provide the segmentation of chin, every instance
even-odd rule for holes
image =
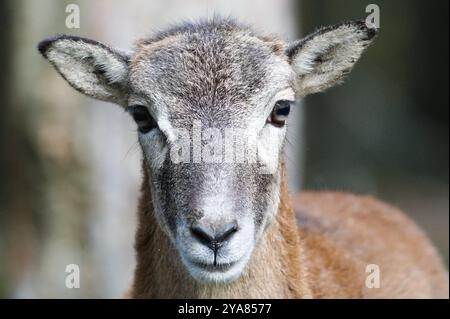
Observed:
[[[194,262],[185,258],[182,258],[183,263],[186,267],[189,273],[193,278],[199,282],[206,284],[227,284],[237,280],[241,275],[243,273],[250,258],[251,252],[236,261],[226,263],[224,262],[218,263],[215,265],[208,263]]]

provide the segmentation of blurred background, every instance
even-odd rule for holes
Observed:
[[[181,20],[192,20],[217,14],[235,16],[261,30],[280,34],[290,40],[304,36],[318,27],[368,15],[364,10],[370,2],[351,0],[277,0],[257,1],[235,0],[128,0],[65,1],[49,0],[1,0],[0,5],[0,95],[2,99],[0,110],[0,298],[72,298],[87,297],[116,298],[121,296],[131,282],[134,265],[133,243],[136,218],[135,214],[140,180],[140,158],[134,123],[119,107],[88,99],[70,88],[37,52],[35,45],[44,38],[61,32],[88,37],[122,48],[131,49],[135,40]],[[449,240],[449,154],[448,37],[449,5],[447,0],[423,1],[385,1],[373,1],[380,7],[380,36],[358,64],[344,85],[304,99],[292,115],[287,148],[291,190],[310,189],[332,189],[374,195],[403,209],[426,230],[448,264]],[[78,264],[81,271],[81,289],[66,289],[65,284],[67,264]],[[80,29],[70,29],[65,25],[67,4],[77,4],[80,9]]]

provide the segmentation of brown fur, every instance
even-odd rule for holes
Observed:
[[[298,298],[311,296],[306,280],[305,264],[301,259],[301,252],[294,212],[290,208],[287,198],[287,191],[285,182],[282,188],[283,195],[281,199],[279,213],[275,222],[266,230],[266,234],[259,243],[246,270],[238,280],[228,285],[207,285],[199,283],[193,280],[182,265],[177,253],[169,239],[161,230],[154,218],[151,205],[151,195],[148,189],[148,176],[145,172],[139,209],[139,225],[136,238],[137,266],[131,295],[136,298]],[[264,266],[260,265],[263,259]]]
[[[413,298],[449,298],[448,276],[436,251],[424,233],[407,217],[397,209],[371,197],[332,192],[301,193],[292,199],[299,221],[301,235],[306,248],[308,274],[310,278],[309,283],[315,297]],[[365,285],[366,274],[365,269],[367,264],[376,264],[380,267],[381,287],[369,289]]]
[[[136,239],[137,265],[133,286],[127,295],[136,298],[363,298],[448,298],[448,277],[434,248],[424,234],[400,211],[372,198],[341,193],[323,192],[298,194],[289,203],[285,173],[283,177],[280,206],[276,220],[268,229],[259,243],[245,271],[237,281],[227,285],[204,285],[193,280],[183,266],[174,247],[167,236],[163,233],[154,218],[149,189],[149,177],[145,172],[139,208],[139,224]],[[381,288],[366,289],[366,264],[380,265],[381,275]],[[291,204],[295,209],[300,226],[299,228]]]

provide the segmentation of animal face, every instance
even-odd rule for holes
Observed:
[[[189,273],[198,281],[226,283],[238,278],[243,271],[257,243],[277,214],[280,191],[280,166],[289,112],[296,98],[326,89],[340,81],[350,70],[376,32],[359,21],[320,30],[303,40],[288,44],[276,38],[258,35],[249,29],[229,20],[215,20],[194,24],[186,24],[159,34],[152,38],[139,41],[133,53],[124,53],[88,39],[63,36],[43,41],[38,48],[74,88],[91,97],[116,103],[124,107],[136,122],[146,170],[149,176],[155,216],[161,228],[172,241]]]

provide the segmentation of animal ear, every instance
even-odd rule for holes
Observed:
[[[40,52],[55,68],[69,84],[77,90],[88,96],[98,99],[115,103],[125,105],[127,97],[126,89],[128,74],[128,64],[129,58],[127,54],[114,50],[107,46],[98,42],[88,39],[77,37],[63,35],[41,41],[38,46]]]
[[[287,53],[297,78],[296,85],[296,93],[300,96],[305,96],[312,93],[320,92],[341,82],[350,71],[361,55],[364,50],[372,41],[377,33],[377,29],[366,25],[365,21],[352,21],[337,25],[323,28],[301,40],[296,41],[288,46]]]

